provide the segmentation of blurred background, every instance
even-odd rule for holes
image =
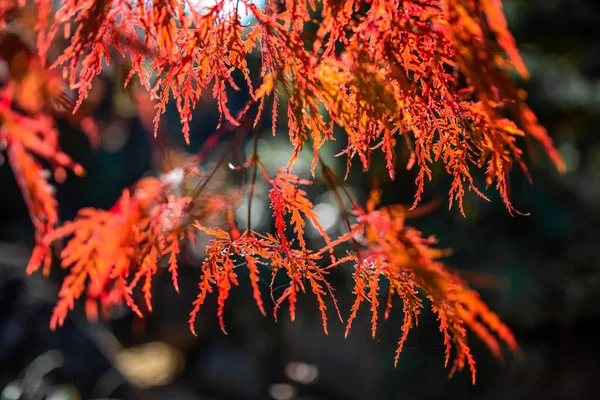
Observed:
[[[214,297],[201,311],[197,324],[198,338],[190,333],[187,322],[200,274],[201,246],[192,246],[181,258],[179,296],[173,291],[169,274],[159,273],[154,282],[154,312],[141,320],[125,309],[107,321],[89,323],[77,307],[63,328],[49,333],[48,324],[61,276],[58,265],[51,279],[23,274],[33,242],[33,230],[19,189],[7,164],[0,154],[0,399],[272,399],[277,400],[362,399],[600,399],[600,230],[600,61],[600,2],[593,0],[504,1],[508,22],[531,73],[531,80],[519,84],[529,92],[529,104],[549,131],[568,166],[566,175],[558,176],[540,149],[529,149],[527,158],[534,184],[530,185],[517,168],[511,176],[512,200],[516,208],[531,215],[510,217],[498,196],[490,189],[491,204],[470,193],[465,198],[466,219],[456,209],[446,210],[449,181],[441,169],[426,187],[425,200],[441,203],[432,213],[410,222],[428,234],[435,234],[441,247],[454,249],[446,263],[460,270],[488,303],[513,330],[521,347],[520,354],[508,354],[502,363],[492,358],[481,342],[471,340],[477,363],[477,384],[473,386],[466,371],[449,380],[443,364],[444,349],[434,316],[424,311],[418,328],[412,331],[396,369],[392,365],[402,319],[397,307],[389,322],[381,324],[376,339],[370,339],[370,314],[363,309],[347,339],[343,339],[343,326],[331,316],[330,334],[325,336],[313,297],[302,296],[294,324],[284,312],[277,323],[257,312],[248,283],[234,290],[226,310],[227,337],[219,330]],[[92,152],[83,134],[65,121],[59,121],[63,149],[88,170],[85,178],[71,177],[57,188],[61,219],[72,219],[80,208],[90,206],[109,209],[124,189],[153,168],[153,159],[164,146],[184,147],[176,110],[169,110],[162,119],[158,143],[151,138],[152,109],[143,101],[138,87],[122,90],[124,67],[116,63],[97,79],[87,105],[99,123],[103,139],[102,150]],[[389,181],[382,160],[378,160],[368,174],[355,169],[347,185],[358,198],[364,201],[375,176],[384,190],[384,203],[413,203],[415,171],[401,172],[395,182]],[[333,197],[324,185],[314,185],[308,190],[322,223],[332,237],[345,230]],[[258,153],[273,172],[287,161],[291,150],[282,121],[278,138],[271,138],[267,131],[259,143]],[[219,116],[209,96],[198,105],[192,124],[192,153],[213,131]],[[259,189],[253,202],[253,227],[267,229],[271,222],[266,192]],[[352,301],[349,271],[341,271],[331,277],[342,310],[348,310]],[[300,159],[293,172],[308,179],[310,158]],[[241,202],[237,221],[244,226],[248,203]],[[232,109],[241,108],[247,99],[231,95]],[[334,169],[343,173],[345,158],[330,163]],[[335,154],[340,148],[327,147],[322,156]]]

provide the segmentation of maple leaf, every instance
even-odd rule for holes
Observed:
[[[513,351],[518,350],[514,335],[480,299],[477,293],[471,289],[451,270],[437,259],[444,253],[432,247],[435,239],[423,237],[420,231],[405,225],[406,209],[400,206],[390,206],[374,209],[380,198],[380,193],[374,190],[365,210],[356,210],[358,221],[351,231],[361,235],[365,243],[363,249],[342,261],[354,263],[354,292],[356,296],[346,328],[347,335],[361,305],[365,301],[371,304],[372,336],[376,334],[379,311],[380,278],[386,279],[389,283],[385,313],[385,319],[389,318],[394,294],[402,299],[404,319],[395,359],[397,363],[410,329],[417,325],[420,311],[424,306],[419,291],[431,302],[433,312],[437,314],[441,332],[444,336],[446,365],[454,348],[455,356],[450,375],[469,364],[474,384],[476,375],[475,362],[467,342],[467,328],[476,334],[487,346],[495,357],[501,358],[502,354],[499,342],[503,342]]]
[[[60,181],[64,180],[67,168],[80,176],[84,174],[82,166],[75,162],[66,154],[62,152],[58,144],[58,133],[55,129],[52,120],[49,116],[42,114],[34,118],[18,113],[10,108],[10,102],[0,102],[0,143],[6,150],[8,161],[15,176],[28,209],[35,231],[36,245],[31,259],[27,267],[27,272],[30,273],[38,269],[42,263],[45,276],[49,273],[51,261],[51,254],[47,251],[47,247],[43,242],[43,237],[53,231],[55,226],[58,222],[58,205],[54,197],[54,188],[49,182],[52,173],[41,165],[39,160],[44,160],[48,162],[53,170],[56,180]],[[0,91],[0,99],[10,99],[10,88]]]
[[[85,308],[89,318],[96,318],[100,307],[106,316],[112,307],[119,306],[124,303],[139,316],[143,316],[142,310],[134,298],[137,291],[141,292],[147,311],[152,311],[152,282],[159,269],[160,262],[167,257],[168,268],[175,290],[179,292],[177,255],[181,252],[181,241],[185,238],[194,240],[195,235],[192,223],[195,219],[227,213],[236,197],[232,194],[222,194],[216,191],[192,198],[185,193],[195,191],[193,176],[184,176],[180,166],[175,166],[157,178],[149,177],[140,179],[132,188],[124,190],[122,195],[109,211],[87,208],[79,211],[77,218],[44,235],[43,242],[45,246],[64,238],[70,238],[60,255],[62,268],[70,270],[59,292],[59,299],[51,320],[52,330],[63,324],[69,310],[73,309],[76,300],[82,297],[87,287]]]

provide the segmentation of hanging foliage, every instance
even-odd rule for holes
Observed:
[[[520,138],[537,141],[560,172],[566,168],[548,135],[525,102],[525,93],[514,85],[510,74],[529,75],[506,23],[500,0],[268,0],[261,6],[251,0],[142,0],[35,0],[35,46],[18,34],[18,15],[27,1],[3,1],[0,5],[0,57],[9,67],[9,80],[0,90],[0,139],[28,207],[36,234],[36,245],[27,271],[50,268],[52,243],[68,240],[60,254],[61,266],[68,270],[50,323],[52,330],[61,324],[78,299],[86,297],[85,310],[92,319],[123,303],[140,316],[144,314],[135,293],[140,293],[146,310],[152,311],[152,280],[164,259],[178,291],[177,257],[185,239],[201,234],[211,237],[201,269],[199,292],[188,322],[193,333],[197,313],[214,290],[217,300],[219,325],[224,332],[224,306],[242,271],[250,276],[254,300],[262,315],[268,306],[258,284],[261,272],[270,271],[274,316],[286,302],[293,321],[299,293],[309,291],[316,297],[326,333],[330,308],[344,321],[327,276],[334,267],[352,270],[355,300],[345,323],[347,335],[363,303],[370,309],[374,337],[384,307],[384,320],[390,316],[394,295],[402,299],[403,321],[396,357],[397,362],[408,334],[428,301],[437,316],[446,347],[446,364],[455,352],[451,373],[468,365],[475,382],[475,362],[467,341],[469,329],[499,358],[502,342],[514,351],[518,347],[510,331],[457,274],[439,260],[443,253],[434,247],[435,241],[405,223],[405,217],[419,204],[434,163],[441,163],[451,178],[449,205],[457,204],[464,216],[463,198],[469,190],[486,199],[483,189],[475,184],[480,173],[488,186],[495,186],[510,213],[517,212],[510,201],[508,177],[515,163],[527,174]],[[220,114],[216,132],[198,155],[167,167],[156,178],[144,178],[124,192],[112,210],[81,209],[75,220],[59,225],[57,205],[44,161],[60,183],[68,170],[82,176],[83,168],[60,150],[53,116],[66,115],[78,122],[94,144],[98,139],[94,123],[81,109],[98,75],[115,59],[126,61],[130,69],[125,84],[138,81],[154,104],[154,134],[169,102],[173,102],[179,114],[183,136],[190,142],[190,123],[195,108],[205,95],[212,96]],[[238,169],[252,171],[252,180],[246,190],[250,205],[259,170],[268,186],[274,224],[272,231],[237,228],[234,211],[242,197],[240,191],[206,186],[215,174],[201,174],[197,169],[225,132],[259,130],[267,106],[272,108],[273,134],[286,131],[293,148],[289,161],[272,177],[255,151]],[[379,206],[380,191],[374,190],[363,208],[345,191],[343,182],[333,178],[318,150],[334,139],[345,145],[339,156],[347,160],[346,178],[355,163],[368,172],[375,157],[384,157],[388,175],[393,179],[401,168],[417,169],[413,207]],[[303,186],[313,183],[290,173],[304,147],[312,148],[312,173],[344,191],[353,207],[347,211],[347,233],[332,239],[321,224]],[[305,238],[305,223],[312,223],[323,239],[323,248],[311,249]],[[239,113],[232,112],[229,97],[233,91],[245,92],[250,100]],[[273,282],[280,271],[288,277],[288,285],[280,294],[274,293]],[[67,46],[50,60],[50,46],[63,39]],[[249,55],[260,57],[260,73],[250,73]],[[220,216],[224,226],[209,226],[207,215]],[[402,164],[396,152],[405,145],[410,155]],[[250,16],[253,22],[244,26],[244,16]],[[381,280],[389,282],[383,294]],[[78,93],[71,100],[69,89]]]

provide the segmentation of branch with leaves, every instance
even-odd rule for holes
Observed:
[[[69,239],[60,255],[62,268],[68,269],[51,322],[52,329],[60,325],[77,300],[85,295],[87,315],[93,318],[123,303],[142,316],[137,294],[150,312],[152,281],[164,259],[178,291],[178,256],[186,237],[192,241],[200,232],[211,237],[201,269],[199,292],[188,322],[193,333],[196,316],[212,292],[216,291],[219,324],[224,333],[224,305],[237,282],[240,266],[247,270],[259,312],[267,312],[258,283],[262,269],[270,270],[274,316],[286,301],[293,321],[298,293],[310,291],[317,299],[325,333],[329,300],[340,319],[344,320],[327,277],[333,268],[351,269],[356,299],[345,322],[347,335],[362,304],[370,306],[373,337],[376,332],[381,307],[385,303],[384,319],[389,318],[394,295],[403,301],[403,322],[396,358],[397,362],[410,329],[415,326],[427,299],[438,318],[446,347],[446,364],[455,352],[451,373],[468,365],[475,381],[475,363],[466,338],[469,329],[497,356],[501,357],[501,342],[513,351],[518,348],[512,333],[465,282],[439,259],[444,253],[434,248],[434,241],[404,222],[419,204],[427,182],[433,178],[432,166],[439,162],[450,176],[449,206],[456,204],[464,216],[463,198],[468,190],[488,199],[476,182],[480,172],[487,186],[495,186],[510,214],[517,212],[510,201],[508,177],[515,163],[528,175],[520,139],[537,141],[560,172],[566,168],[547,133],[524,101],[525,95],[510,79],[511,70],[525,78],[529,75],[505,21],[500,0],[421,0],[267,1],[261,8],[250,0],[217,0],[203,7],[193,0],[144,1],[68,0],[58,3],[48,0],[36,0],[34,5],[37,52],[26,46],[2,47],[0,58],[11,65],[8,84],[0,91],[0,136],[36,228],[36,247],[27,271],[50,267],[50,245],[64,239]],[[66,169],[82,176],[83,168],[60,150],[53,120],[57,105],[78,115],[96,78],[115,56],[125,59],[129,67],[125,85],[136,79],[154,104],[154,135],[170,101],[175,103],[186,142],[190,141],[190,123],[195,107],[208,91],[220,112],[216,130],[199,154],[163,169],[155,178],[145,178],[124,192],[112,210],[82,209],[75,220],[59,225],[56,201],[39,159],[49,163],[57,181],[63,181]],[[222,157],[207,175],[197,169],[225,133],[234,130],[238,143],[254,123],[253,154],[235,170],[251,169],[251,182],[247,189],[249,214],[259,169],[267,183],[274,222],[272,231],[239,230],[234,215],[244,190],[208,186],[226,158]],[[399,172],[398,147],[405,146],[409,155],[403,167],[417,170],[413,207],[379,206],[380,192],[375,189],[364,207],[359,206],[321,158],[319,150],[333,139],[343,143],[347,178],[355,162],[368,172],[375,157],[383,157],[390,179]],[[347,233],[331,239],[320,222],[303,186],[313,183],[290,173],[302,149],[312,147],[312,175],[321,167],[324,180],[333,190],[347,224]],[[271,178],[256,151],[265,108],[270,107],[273,135],[284,126],[294,150],[287,163]],[[27,1],[6,1],[0,7],[0,44],[11,38],[25,44],[14,32]],[[323,248],[311,249],[304,236],[306,222],[314,226],[324,241]],[[234,117],[228,98],[236,90],[250,99]],[[281,271],[289,278],[281,295],[273,293],[273,281]],[[96,143],[93,121],[87,116],[76,119]],[[250,73],[249,58],[256,55],[261,62],[257,78]],[[50,49],[63,36],[67,44],[52,61]],[[380,278],[389,282],[385,301],[381,300]],[[222,226],[210,226],[208,214],[221,218]],[[66,93],[67,88],[79,94],[75,102]],[[353,206],[346,211],[342,197],[346,197]],[[62,69],[64,82],[53,73]],[[254,22],[242,24],[244,14]]]

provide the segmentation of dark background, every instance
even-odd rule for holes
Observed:
[[[109,398],[240,399],[433,399],[437,398],[490,399],[600,399],[600,344],[597,338],[600,319],[600,139],[596,129],[600,126],[600,4],[596,0],[509,1],[504,2],[509,24],[531,73],[531,80],[519,83],[529,92],[529,102],[567,162],[568,172],[559,177],[539,148],[527,153],[533,185],[516,169],[511,176],[513,205],[531,216],[511,217],[496,194],[490,190],[491,204],[469,193],[465,200],[467,218],[446,209],[449,182],[441,169],[426,188],[425,201],[442,200],[440,208],[412,223],[428,234],[436,234],[442,247],[455,250],[446,262],[462,271],[489,304],[513,330],[521,347],[520,354],[507,354],[503,364],[495,361],[475,338],[471,341],[478,368],[477,384],[472,387],[468,371],[447,380],[442,339],[433,316],[425,310],[418,328],[412,331],[396,370],[392,365],[402,317],[397,304],[390,321],[381,325],[375,340],[370,339],[370,314],[363,309],[348,339],[343,339],[343,327],[331,313],[329,337],[323,333],[316,305],[309,295],[301,297],[297,319],[293,324],[284,312],[277,323],[258,314],[246,281],[234,291],[226,309],[227,337],[219,331],[213,302],[208,303],[199,316],[197,339],[188,330],[187,319],[199,280],[198,259],[188,255],[182,260],[179,295],[175,294],[167,274],[158,274],[155,284],[153,313],[141,321],[126,311],[115,314],[111,320],[91,325],[77,308],[62,330],[48,332],[49,316],[56,297],[59,274],[49,281],[39,276],[25,277],[24,271],[33,237],[27,211],[7,163],[0,170],[0,398]],[[122,190],[152,168],[153,142],[119,84],[118,71],[98,79],[94,110],[103,130],[104,148],[92,153],[82,134],[61,121],[63,147],[89,171],[84,179],[71,177],[57,189],[62,219],[71,219],[82,206],[110,208]],[[395,182],[387,181],[383,163],[377,161],[368,175],[355,170],[347,184],[361,200],[366,197],[373,177],[378,177],[384,192],[384,203],[411,203],[414,192],[414,172],[402,172]],[[214,129],[218,116],[208,100],[200,104],[192,122],[192,152]],[[283,122],[279,138],[262,141],[259,153],[270,167],[281,165],[289,151]],[[177,115],[170,110],[163,118],[161,134],[173,146],[183,145]],[[332,277],[342,309],[347,311],[352,300],[349,274],[342,271]],[[146,365],[160,372],[169,361],[177,365],[174,377],[141,379],[130,365]],[[258,191],[254,223],[267,225],[269,212],[263,192]],[[330,204],[332,200],[323,184],[309,189],[316,204]],[[333,236],[343,228],[336,213],[330,212]],[[233,108],[242,106],[244,99],[232,97]],[[332,166],[340,171],[346,161],[339,159]],[[296,173],[307,174],[302,159]],[[494,279],[482,280],[477,273],[490,274]]]

